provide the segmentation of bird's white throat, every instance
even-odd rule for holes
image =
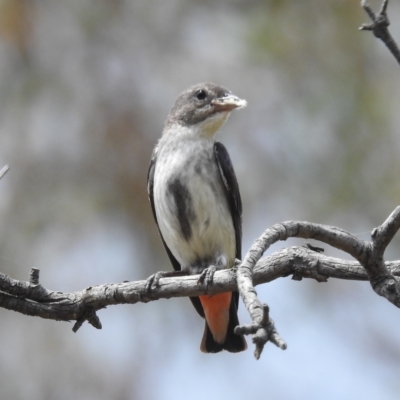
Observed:
[[[196,124],[187,126],[177,125],[169,128],[169,131],[173,132],[175,136],[186,136],[197,137],[212,138],[227,120],[230,114],[229,110],[224,112],[218,112],[209,117],[203,121]]]

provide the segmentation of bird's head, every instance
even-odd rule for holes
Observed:
[[[180,94],[173,107],[166,121],[166,129],[176,127],[181,132],[185,134],[202,136],[207,137],[212,137],[227,119],[231,111],[245,106],[247,102],[232,94],[229,90],[211,83],[201,83],[193,86]]]

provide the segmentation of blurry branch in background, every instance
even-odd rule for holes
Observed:
[[[30,282],[15,280],[0,272],[0,307],[32,316],[63,321],[77,321],[72,329],[76,332],[85,320],[100,330],[101,324],[95,312],[110,305],[144,303],[164,298],[196,296],[207,294],[211,295],[238,289],[252,319],[252,324],[236,327],[238,333],[253,335],[253,341],[256,345],[255,357],[259,358],[265,344],[270,341],[284,350],[286,345],[277,332],[273,322],[269,315],[269,308],[258,299],[254,286],[272,281],[279,278],[290,276],[295,280],[310,278],[320,282],[327,282],[328,278],[352,280],[368,280],[376,293],[386,298],[398,307],[400,306],[400,261],[383,262],[384,251],[400,227],[400,207],[397,208],[383,224],[372,231],[371,242],[364,241],[339,228],[306,222],[289,221],[277,224],[266,230],[262,236],[256,240],[243,261],[230,270],[216,271],[212,285],[206,286],[198,283],[198,276],[161,278],[156,288],[148,290],[147,281],[126,282],[89,287],[79,292],[65,293],[48,290],[39,284],[39,270],[32,268]],[[311,239],[318,240],[346,252],[355,258],[357,262],[324,256],[321,249],[311,246],[286,248],[262,259],[262,255],[271,244],[291,237]]]
[[[9,167],[10,166],[6,165],[0,170],[0,179],[9,171]]]
[[[378,14],[374,12],[365,0],[362,0],[361,4],[364,9],[367,13],[373,22],[369,24],[364,24],[358,29],[363,30],[373,31],[374,36],[382,40],[396,59],[400,65],[400,52],[398,47],[396,43],[389,32],[388,27],[390,24],[387,13],[388,0],[384,0],[382,4],[381,8]]]

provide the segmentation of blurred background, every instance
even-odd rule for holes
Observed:
[[[383,222],[400,201],[399,67],[388,51],[372,34],[357,31],[367,18],[358,1],[332,0],[275,1],[247,0],[168,0],[0,0],[0,166],[10,164],[10,172],[0,181],[0,270],[16,279],[28,280],[31,267],[40,268],[42,285],[56,291],[79,291],[90,285],[144,279],[156,271],[171,269],[152,218],[146,191],[146,176],[150,157],[168,113],[179,93],[194,83],[209,81],[223,85],[249,102],[247,108],[233,114],[219,135],[231,154],[241,188],[244,205],[243,253],[268,226],[284,220],[302,220],[339,226],[367,240],[372,229]],[[198,351],[204,325],[188,300],[181,299],[107,308],[98,313],[104,328],[98,331],[86,324],[74,335],[71,323],[42,320],[0,309],[0,386],[3,400],[35,399],[220,399],[224,398],[281,399],[398,399],[400,366],[400,313],[392,304],[374,294],[368,283],[333,281],[324,284],[305,280],[296,283],[287,277],[257,288],[260,298],[271,306],[271,315],[289,348],[284,352],[269,344],[258,362],[253,359],[251,343],[246,353],[206,355]],[[400,41],[400,3],[392,1],[389,6],[392,34]],[[400,259],[399,235],[389,247],[386,259]],[[275,245],[269,252],[304,241],[293,240]],[[249,316],[240,305],[240,321],[249,323]],[[325,246],[327,255],[348,257]],[[381,1],[370,1],[376,10]]]

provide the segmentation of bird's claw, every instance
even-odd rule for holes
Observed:
[[[203,270],[198,279],[197,284],[206,284],[204,285],[208,288],[209,285],[213,283],[213,279],[214,275],[217,270],[216,266],[212,265]]]
[[[152,287],[156,288],[160,286],[159,284],[159,280],[164,276],[163,272],[157,272],[149,277],[146,282],[145,289],[148,293],[149,292],[152,290]]]

